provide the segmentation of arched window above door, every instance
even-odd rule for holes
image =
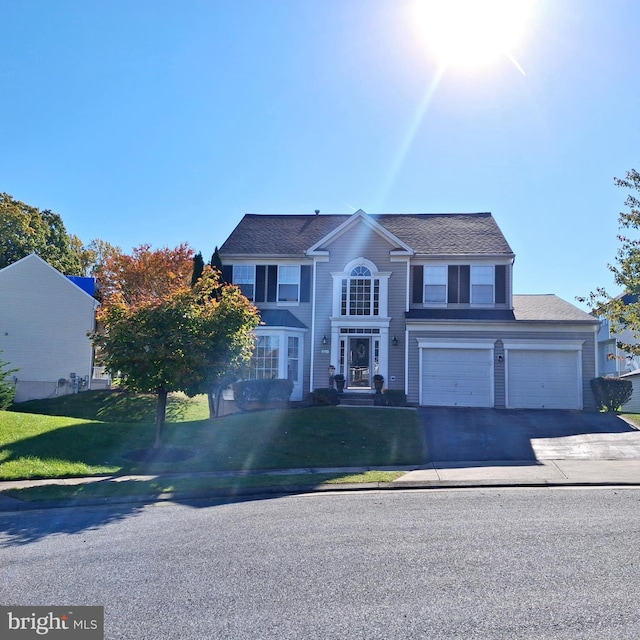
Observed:
[[[367,259],[361,257],[347,264],[339,279],[340,286],[339,291],[339,316],[359,316],[378,316],[387,311],[381,311],[381,287],[385,286],[384,297],[386,301],[387,274],[380,274],[375,264]]]

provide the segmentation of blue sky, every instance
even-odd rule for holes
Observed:
[[[452,212],[492,211],[516,254],[515,293],[555,293],[570,301],[611,280],[606,264],[615,258],[618,215],[627,193],[613,185],[613,178],[640,166],[640,3],[635,0],[538,0],[514,55],[526,76],[505,56],[481,68],[443,67],[415,26],[415,0],[109,0],[0,0],[0,87],[0,189],[32,205],[60,213],[68,229],[86,242],[98,237],[129,250],[136,245],[173,246],[185,241],[208,257],[246,213],[348,213],[360,207],[369,213]]]

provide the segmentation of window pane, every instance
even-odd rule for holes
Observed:
[[[371,315],[371,280],[359,278],[358,279],[352,278],[349,284],[349,315]]]
[[[255,350],[251,360],[250,374],[250,378],[257,379],[274,379],[278,378],[279,368],[279,336],[263,336],[258,337]]]
[[[233,265],[233,283],[239,286],[244,296],[250,300],[254,300],[255,269],[254,265]]]
[[[493,267],[491,266],[473,266],[471,276],[472,280],[472,284],[477,284],[492,285],[494,280]]]
[[[489,304],[493,302],[493,285],[472,285],[472,302],[482,304]]]
[[[280,284],[279,287],[278,302],[298,302],[298,284]]]
[[[424,303],[446,303],[447,266],[425,266],[424,273]]]
[[[427,284],[425,287],[425,296],[424,301],[427,303],[442,303],[446,302],[446,285],[431,285]]]
[[[299,361],[298,357],[299,347],[299,338],[295,337],[288,337],[288,350],[287,373],[288,379],[293,381],[294,383],[298,381]]]
[[[424,281],[425,284],[431,284],[446,285],[447,279],[447,266],[425,266]]]
[[[471,283],[472,303],[483,304],[489,304],[493,303],[494,280],[494,271],[492,266],[473,266],[471,270]]]
[[[299,266],[279,266],[278,274],[280,283],[291,284],[298,284],[299,280]]]

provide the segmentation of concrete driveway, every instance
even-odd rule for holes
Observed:
[[[640,431],[617,415],[604,413],[550,410],[507,410],[433,407],[423,407],[418,410],[423,426],[428,462],[483,461],[590,460],[640,460]]]

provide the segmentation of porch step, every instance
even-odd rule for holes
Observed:
[[[363,394],[349,393],[340,394],[340,404],[344,406],[374,406],[374,394],[372,393]]]

